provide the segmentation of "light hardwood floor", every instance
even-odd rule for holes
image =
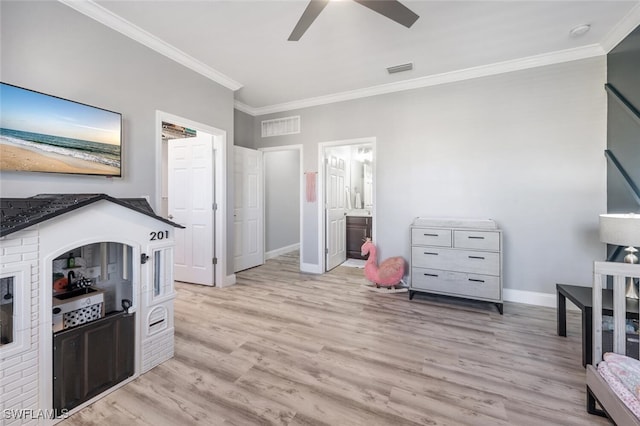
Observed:
[[[610,425],[607,420],[585,413],[585,369],[581,366],[580,321],[578,312],[568,312],[568,338],[556,336],[556,310],[506,302],[504,316],[499,315],[493,305],[439,299],[418,295],[410,303],[407,293],[383,295],[362,289],[363,275],[362,269],[340,267],[322,276],[300,274],[297,253],[270,260],[264,265],[237,274],[237,286],[219,289],[178,283],[175,307],[176,356],[60,424],[64,426],[85,425],[242,425],[265,424],[298,425]]]

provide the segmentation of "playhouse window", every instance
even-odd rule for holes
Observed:
[[[31,348],[30,332],[31,322],[31,270],[30,265],[22,264],[8,268],[0,274],[0,363],[4,359],[21,353]]]
[[[171,294],[172,288],[172,270],[173,260],[171,254],[173,249],[169,248],[161,248],[153,251],[153,297],[160,297]]]
[[[162,251],[155,251],[154,254],[154,296],[159,296],[161,293],[163,279],[164,281],[162,266]]]
[[[14,277],[6,277],[0,279],[0,347],[14,342]]]

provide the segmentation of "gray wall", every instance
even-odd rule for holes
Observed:
[[[640,186],[640,124],[614,99],[613,95],[609,95],[608,106],[608,133],[607,146],[618,159],[635,184]],[[636,109],[640,110],[640,27],[638,27],[609,53],[607,57],[607,75],[608,83],[615,87]],[[640,212],[640,207],[625,184],[618,171],[613,166],[609,165],[607,174],[608,212]],[[620,257],[625,256],[623,251]]]
[[[504,231],[505,288],[554,294],[556,282],[590,285],[593,259],[603,259],[605,248],[597,239],[598,215],[606,209],[605,162],[603,155],[606,137],[605,57],[599,57],[420,89],[257,117],[256,121],[299,114],[303,131],[297,135],[256,139],[257,147],[304,144],[304,172],[318,170],[317,143],[321,142],[373,136],[377,138],[376,157],[377,244],[380,250],[380,259],[395,255],[409,256],[409,226],[415,216],[441,216],[494,218]],[[318,264],[318,204],[305,202],[302,258],[305,263]]]
[[[40,193],[106,193],[119,197],[151,196],[152,205],[156,205],[155,176],[158,159],[154,158],[156,141],[155,112],[160,110],[206,124],[227,131],[228,153],[233,143],[233,92],[143,46],[58,2],[23,2],[1,1],[1,37],[2,41],[0,73],[4,82],[120,112],[124,118],[123,179],[10,172],[1,173],[0,190],[3,197],[31,196]],[[228,223],[228,253],[233,253],[233,220]],[[228,217],[233,218],[233,191],[228,190]],[[233,157],[229,155],[229,188],[233,186]],[[227,271],[233,271],[233,256],[228,256]]]
[[[265,215],[265,248],[267,252],[300,243],[300,157],[299,150],[286,150],[282,151],[264,151]]]
[[[235,136],[234,145],[235,145],[247,148],[255,149],[255,143],[254,126],[255,118],[252,116],[236,109],[234,109],[234,138]]]

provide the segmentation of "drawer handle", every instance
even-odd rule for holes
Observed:
[[[436,255],[437,257],[438,253],[426,252],[425,252],[423,253],[426,255]]]
[[[472,259],[476,259],[483,260],[485,259],[485,257],[479,256],[470,256],[472,255],[468,256],[468,258]]]
[[[438,235],[439,234],[425,233],[424,236],[433,237],[437,237]]]
[[[473,279],[469,278],[468,280],[472,282],[476,282],[483,283],[486,281],[479,279]]]
[[[434,277],[438,277],[438,275],[436,274],[425,273],[422,275],[427,276]]]
[[[486,237],[480,236],[468,236],[469,239],[483,239]]]

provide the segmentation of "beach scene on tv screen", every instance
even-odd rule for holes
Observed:
[[[116,113],[1,83],[0,88],[0,171],[27,171],[120,176],[121,167],[121,116]]]

